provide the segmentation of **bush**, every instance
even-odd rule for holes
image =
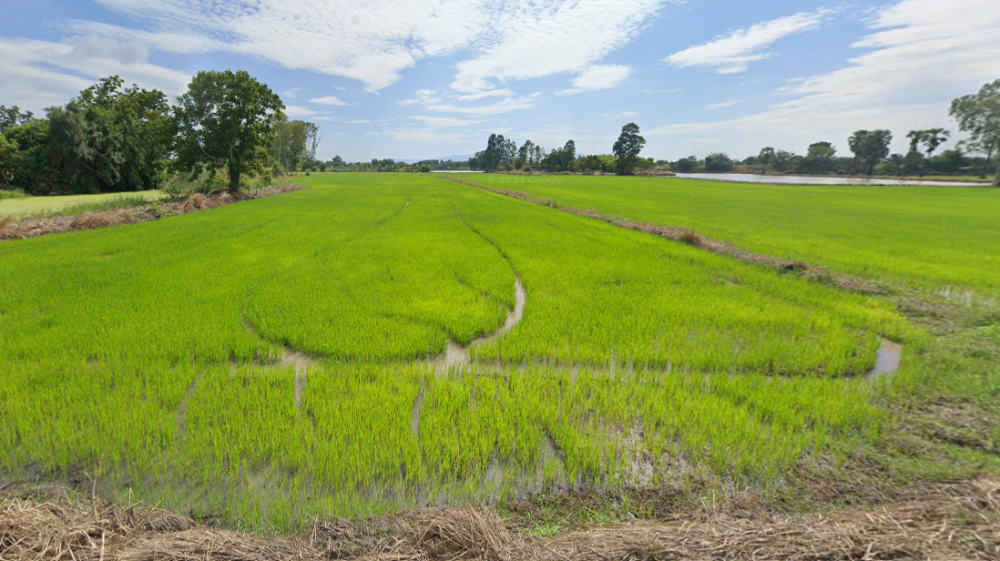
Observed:
[[[24,198],[28,196],[23,192],[19,190],[6,190],[0,189],[0,200],[11,199],[15,199]]]
[[[178,173],[169,180],[162,190],[173,198],[185,198],[197,193],[206,194],[217,191],[224,190],[228,184],[225,175],[221,173],[213,174],[205,172],[198,175],[183,173]]]

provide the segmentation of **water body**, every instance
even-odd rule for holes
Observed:
[[[745,183],[807,185],[845,185],[868,186],[953,186],[986,187],[986,184],[955,181],[928,181],[871,177],[844,177],[822,176],[786,175],[772,175],[725,173],[678,173],[675,177],[689,179],[699,179],[725,181]]]
[[[875,366],[868,376],[873,377],[877,377],[891,374],[899,370],[903,349],[902,345],[888,340],[883,339],[877,353]]]

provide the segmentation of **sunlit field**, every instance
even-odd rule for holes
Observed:
[[[94,478],[105,493],[126,492],[170,508],[251,528],[295,529],[316,515],[363,516],[425,505],[489,501],[578,487],[650,486],[697,476],[753,488],[773,489],[803,457],[837,463],[851,441],[876,442],[890,418],[875,404],[888,380],[869,378],[881,339],[919,345],[923,336],[885,302],[665,240],[422,174],[326,174],[303,179],[311,189],[153,222],[0,244],[0,466],[9,478]],[[553,178],[516,187],[569,204],[591,197],[625,213],[620,193],[635,188],[635,207],[672,224],[675,211],[705,235],[735,239],[737,230],[724,224],[756,216],[710,197],[733,197],[738,187],[694,184],[685,191],[663,180]],[[838,214],[848,233],[820,246],[828,232],[816,209],[833,204],[820,191],[804,190],[801,212],[769,207],[783,216],[746,235],[747,245],[784,254],[823,255],[834,244],[877,234],[886,239],[829,259],[865,268],[864,255],[885,255],[886,273],[905,276],[916,257],[888,254],[903,235]],[[940,200],[968,227],[996,201],[980,191],[915,191],[909,198]],[[861,216],[879,215],[873,207],[891,208],[887,189],[850,204],[845,195],[833,200]],[[913,226],[939,245],[942,264],[958,249],[931,219]],[[976,289],[995,289],[987,274],[995,261],[962,269]],[[778,189],[753,187],[766,195],[745,194],[748,209],[768,208],[766,197],[780,200]],[[783,229],[799,231],[783,251],[764,233]],[[970,243],[966,255],[987,251]]]
[[[0,197],[0,217],[14,215],[22,217],[39,216],[57,213],[63,213],[68,210],[73,211],[74,207],[89,210],[101,210],[101,206],[116,202],[121,199],[141,199],[149,201],[153,201],[165,198],[166,194],[160,191],[152,190],[129,193],[112,193],[89,195],[73,195],[59,196],[4,198]]]
[[[778,257],[800,260],[841,272],[914,288],[962,295],[963,291],[994,299],[1000,296],[1000,228],[994,227],[1000,211],[1000,189],[985,187],[860,187],[755,185],[667,178],[559,176],[509,176],[488,174],[464,177],[490,187],[522,192],[566,206],[644,222],[689,228],[706,237],[731,242],[739,247]]]

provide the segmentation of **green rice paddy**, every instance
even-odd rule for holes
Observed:
[[[170,508],[250,528],[294,529],[318,516],[366,516],[429,504],[489,501],[578,487],[613,489],[703,477],[763,489],[775,488],[795,463],[810,456],[837,463],[846,442],[877,441],[890,417],[875,404],[886,382],[867,378],[882,337],[919,346],[923,337],[884,300],[853,294],[658,238],[425,175],[333,174],[306,178],[310,189],[153,222],[0,244],[0,470],[9,478],[95,478],[105,493],[126,492]],[[515,284],[526,292],[523,317],[510,331],[493,338],[517,305]],[[463,349],[468,359],[445,360],[453,348]],[[619,192],[637,182],[625,177],[616,185]]]
[[[154,201],[165,198],[167,195],[161,191],[152,190],[132,193],[115,193],[84,195],[75,195],[40,197],[29,197],[25,196],[6,198],[0,194],[0,217],[16,215],[22,218],[55,214],[74,213],[77,208],[84,211],[99,210],[105,210],[120,201],[130,202],[136,200]]]
[[[578,176],[534,176],[472,175],[463,177],[486,186],[525,193],[572,208],[593,209],[601,213],[649,223],[684,227],[710,238],[729,241],[739,247],[764,254],[821,265],[837,271],[913,288],[964,296],[1000,297],[1000,228],[996,228],[996,217],[1000,215],[1000,189],[985,187],[884,187],[756,185],[669,178]]]

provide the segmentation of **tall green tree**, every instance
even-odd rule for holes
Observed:
[[[0,153],[0,185],[22,189],[31,194],[38,195],[50,195],[60,184],[52,179],[51,161],[49,150],[49,124],[47,120],[37,119],[20,125],[8,126],[1,135],[3,149]]]
[[[950,132],[942,128],[932,128],[934,129],[916,130],[911,131],[906,135],[910,142],[910,148],[907,158],[906,166],[908,169],[916,167],[923,163],[923,156],[920,152],[920,146],[925,147],[927,160],[931,159],[936,149],[950,137]]]
[[[78,193],[132,191],[160,188],[165,178],[165,169],[174,134],[174,126],[166,96],[158,90],[146,90],[136,86],[126,87],[119,76],[111,76],[84,90],[64,107],[51,108],[47,110],[52,171],[58,177],[64,191]]]
[[[646,141],[640,134],[640,127],[633,122],[623,126],[619,137],[613,146],[613,153],[616,158],[616,172],[621,175],[628,175],[632,174],[636,164],[636,161],[644,146]]]
[[[284,169],[288,174],[296,171],[301,163],[305,162],[309,157],[309,127],[312,123],[296,120],[290,120],[283,118],[275,122],[273,138],[270,147],[270,154]]]
[[[733,161],[726,153],[713,153],[705,156],[705,171],[712,173],[720,173],[731,172],[736,167]]]
[[[772,147],[768,146],[761,149],[761,150],[757,158],[758,163],[761,167],[761,173],[766,173],[767,169],[775,163],[776,150]]]
[[[866,175],[873,175],[876,165],[889,155],[892,138],[892,133],[887,130],[858,130],[852,134],[848,141],[850,149],[855,156],[855,164],[863,169]]]
[[[987,160],[996,159],[996,170],[993,185],[1000,186],[1000,80],[985,85],[975,94],[966,95],[953,100],[950,110],[950,114],[958,123],[960,129],[968,135],[968,145],[976,147],[977,151],[987,155]]]
[[[220,170],[228,171],[228,190],[232,193],[239,193],[242,175],[263,172],[270,160],[268,149],[272,144],[275,125],[283,118],[284,105],[280,97],[267,86],[243,71],[228,71],[200,71],[191,82],[186,93],[179,98],[175,113],[178,128],[177,147],[177,164],[182,169],[196,173],[205,170],[214,175]]]
[[[823,141],[810,144],[807,150],[807,154],[800,164],[801,171],[808,173],[827,173],[832,172],[835,164],[834,158],[836,154],[836,150],[831,142]]]

